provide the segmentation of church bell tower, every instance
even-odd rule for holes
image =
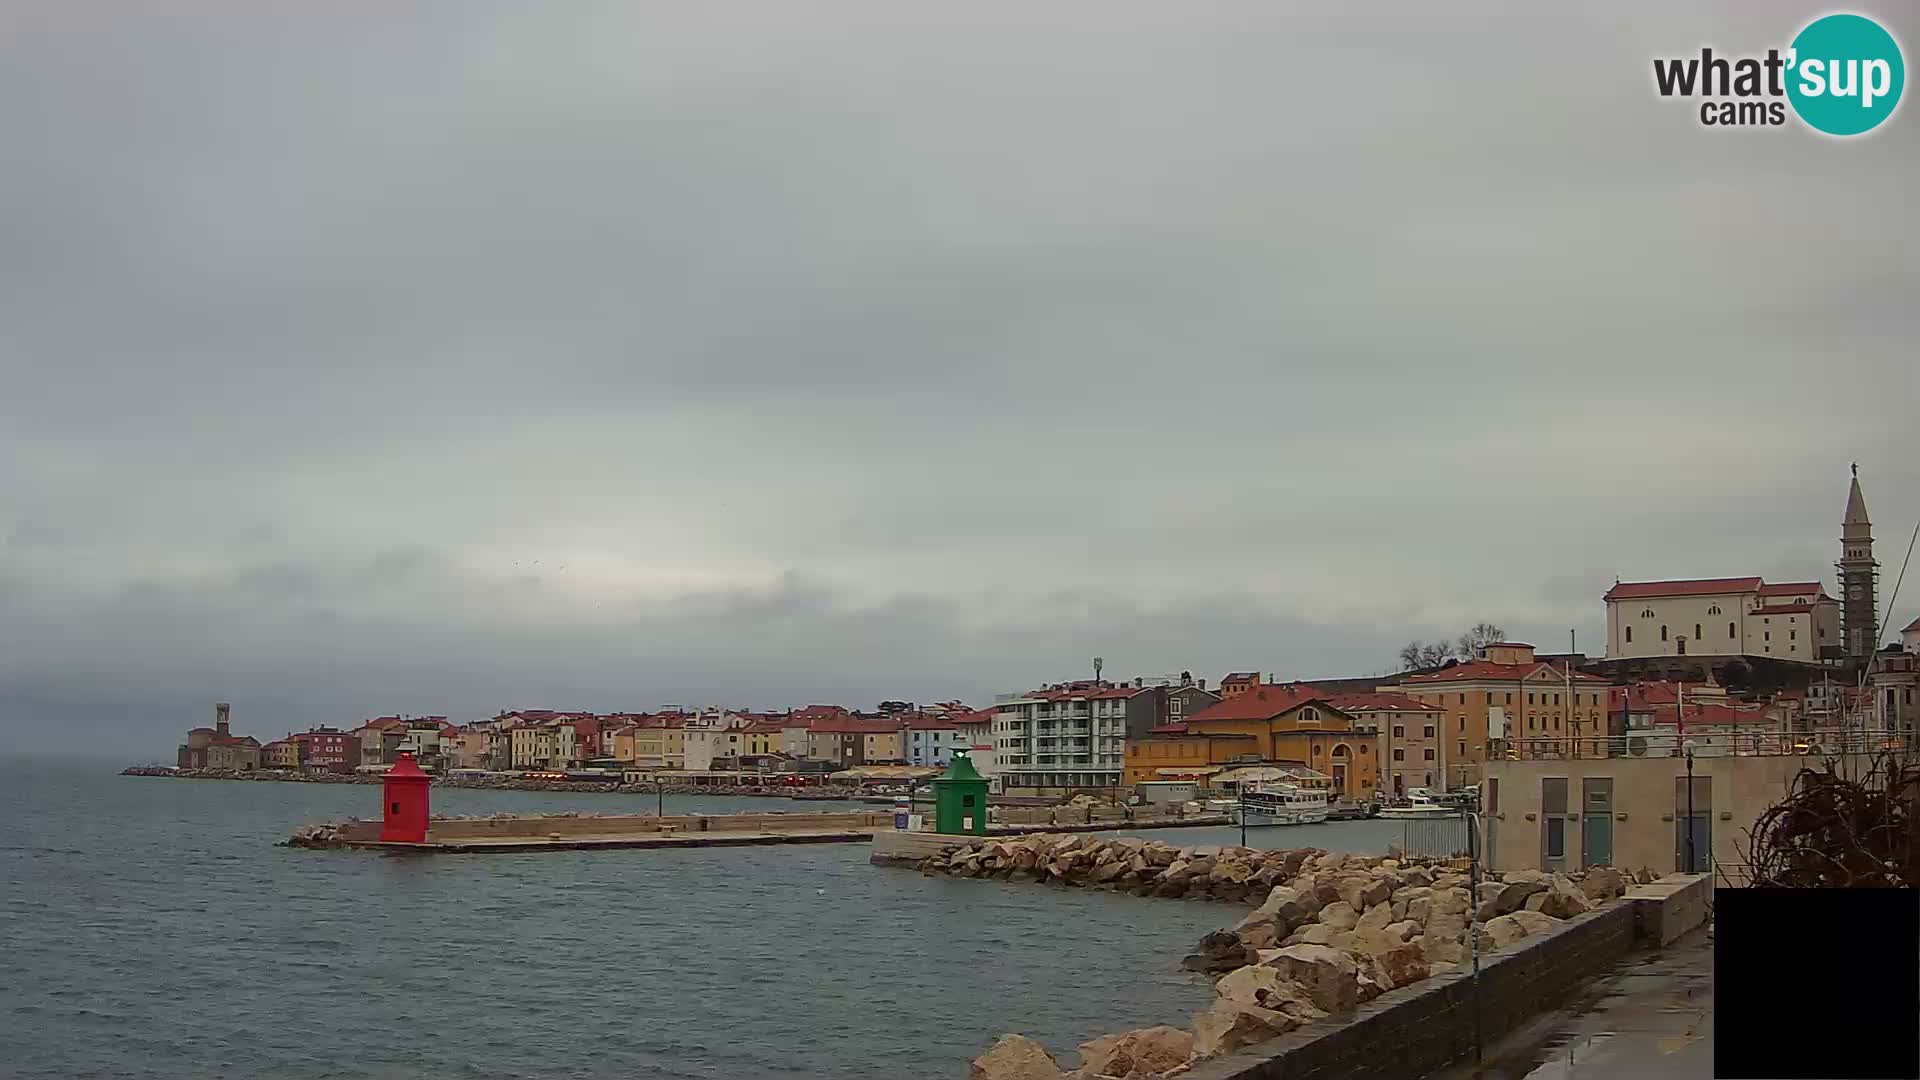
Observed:
[[[1855,463],[1843,521],[1842,556],[1836,565],[1841,596],[1842,636],[1846,657],[1851,661],[1866,662],[1875,650],[1877,641],[1877,590],[1878,564],[1874,557],[1871,524],[1858,479],[1858,467]]]

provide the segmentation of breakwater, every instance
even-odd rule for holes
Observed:
[[[804,842],[849,842],[870,840],[876,831],[892,828],[893,816],[884,812],[846,812],[695,815],[610,815],[569,813],[542,815],[441,816],[430,818],[425,843],[389,843],[380,841],[381,821],[357,819],[300,826],[281,846],[315,849],[372,848],[453,853],[643,847],[687,847]]]
[[[435,787],[487,790],[507,790],[574,793],[703,795],[778,798],[802,801],[856,800],[892,802],[849,785],[809,785],[803,789],[776,785],[755,785],[626,783],[497,777],[435,777],[432,782]],[[183,769],[153,766],[137,766],[123,769],[119,775],[184,779],[378,785],[384,781],[379,773],[307,773],[284,770]]]
[[[1154,1077],[1172,1075],[1311,1025],[1347,1023],[1359,1008],[1387,993],[1460,971],[1476,953],[1495,953],[1615,902],[1632,879],[1608,867],[1573,876],[1522,870],[1474,884],[1464,860],[1364,857],[1308,849],[1259,851],[1243,848],[1177,848],[1151,840],[1036,836],[965,844],[922,861],[923,872],[968,877],[999,877],[1129,891],[1136,895],[1260,903],[1232,927],[1207,934],[1180,965],[1215,978],[1215,1001],[1186,1028],[1160,1025],[1100,1037],[1080,1044],[1081,1068],[1069,1074],[1043,1045],[1020,1034],[1004,1035],[972,1063],[975,1080],[1046,1080],[1076,1076]]]

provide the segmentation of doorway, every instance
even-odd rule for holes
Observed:
[[[1712,798],[1710,777],[1693,777],[1690,793],[1688,779],[1683,776],[1675,779],[1675,869],[1682,873],[1709,873],[1712,865]]]
[[[1587,867],[1613,865],[1613,778],[1583,778],[1582,822],[1582,866]]]

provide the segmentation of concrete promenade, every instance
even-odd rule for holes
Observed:
[[[547,850],[594,850],[716,847],[871,842],[878,838],[907,850],[928,853],[971,837],[894,830],[892,814],[874,811],[791,814],[740,814],[655,817],[644,815],[596,816],[539,816],[433,819],[423,843],[397,843],[380,841],[381,822],[359,820],[300,829],[290,846],[348,848],[431,854],[517,853]],[[1112,823],[1056,826],[994,826],[991,835],[1008,836],[1039,832],[1111,831]],[[1210,818],[1140,818],[1125,827],[1141,829],[1194,826],[1212,823]],[[301,836],[317,830],[328,832],[327,842],[302,842]]]
[[[1659,952],[1636,955],[1594,981],[1563,1007],[1544,1014],[1494,1046],[1479,1066],[1459,1064],[1429,1075],[1431,1080],[1705,1080],[1713,1076],[1713,975],[1712,926],[1698,928]]]
[[[641,834],[589,834],[552,837],[512,836],[493,836],[448,840],[431,840],[424,843],[392,843],[376,841],[351,841],[343,845],[349,848],[381,850],[419,854],[518,853],[534,851],[687,848],[832,843],[871,842],[875,831],[803,831],[769,832],[737,830],[717,830],[712,832]]]

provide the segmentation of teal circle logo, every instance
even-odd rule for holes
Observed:
[[[1800,119],[1820,132],[1836,136],[1853,136],[1870,131],[1887,119],[1897,107],[1904,87],[1904,61],[1897,41],[1875,21],[1855,14],[1832,14],[1813,21],[1800,31],[1791,44],[1787,96]]]

